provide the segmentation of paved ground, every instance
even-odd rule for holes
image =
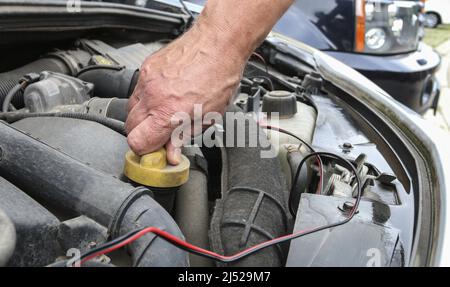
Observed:
[[[450,73],[450,40],[444,43],[436,48],[442,57],[442,63],[440,69],[437,74],[438,79],[441,85],[441,95],[438,110],[436,116],[433,115],[433,112],[429,112],[423,117],[428,121],[439,127],[444,130],[450,133]]]

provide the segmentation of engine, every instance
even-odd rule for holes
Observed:
[[[164,42],[141,43],[115,47],[99,40],[79,39],[71,50],[58,50],[15,70],[0,74],[0,205],[0,265],[19,266],[63,266],[80,263],[90,266],[292,266],[324,263],[324,251],[318,244],[328,246],[324,235],[328,228],[343,225],[329,234],[334,241],[345,242],[345,234],[360,232],[370,234],[362,245],[375,246],[391,257],[401,248],[398,242],[398,230],[381,228],[378,222],[386,223],[390,215],[376,213],[378,223],[366,218],[374,215],[372,205],[398,204],[395,176],[370,164],[364,152],[353,158],[347,156],[355,146],[343,143],[341,156],[312,146],[322,110],[317,106],[324,82],[318,73],[311,71],[300,77],[289,77],[276,70],[268,72],[263,63],[250,59],[240,86],[228,111],[221,124],[215,124],[183,149],[183,160],[180,166],[169,166],[165,161],[164,150],[142,159],[129,152],[124,125],[127,115],[127,103],[139,76],[139,67],[146,57],[164,46]],[[196,252],[187,253],[180,245],[182,241],[224,255],[230,256],[256,246],[258,250],[229,260]],[[104,245],[128,239],[145,230],[150,231],[115,252],[96,254]],[[328,225],[307,237],[299,231]],[[297,239],[279,240],[287,234],[298,235]],[[240,127],[243,133],[227,133],[235,127]],[[358,217],[351,226],[344,223],[354,216]],[[213,146],[205,143],[205,137],[214,142]],[[73,261],[73,257],[90,260]],[[167,234],[178,239],[167,240]]]

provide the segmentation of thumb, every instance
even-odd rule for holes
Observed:
[[[155,115],[150,115],[130,132],[128,136],[128,143],[130,147],[136,154],[141,156],[158,150],[164,146],[170,139],[173,128],[169,125],[165,126],[161,126],[158,122],[162,122],[159,120],[155,121]]]
[[[174,165],[178,165],[181,161],[181,147],[177,147],[170,141],[166,144],[167,158],[169,164]]]

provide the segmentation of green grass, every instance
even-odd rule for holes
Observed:
[[[450,40],[450,24],[445,24],[447,25],[440,25],[436,28],[432,29],[425,29],[425,35],[424,42],[431,46],[435,48],[442,44],[443,43],[448,40]]]

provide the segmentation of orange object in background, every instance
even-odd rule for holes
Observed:
[[[365,48],[365,34],[366,26],[365,28],[366,23],[365,4],[365,0],[357,0],[355,9],[356,13],[356,22],[355,51],[359,52],[363,52]]]

